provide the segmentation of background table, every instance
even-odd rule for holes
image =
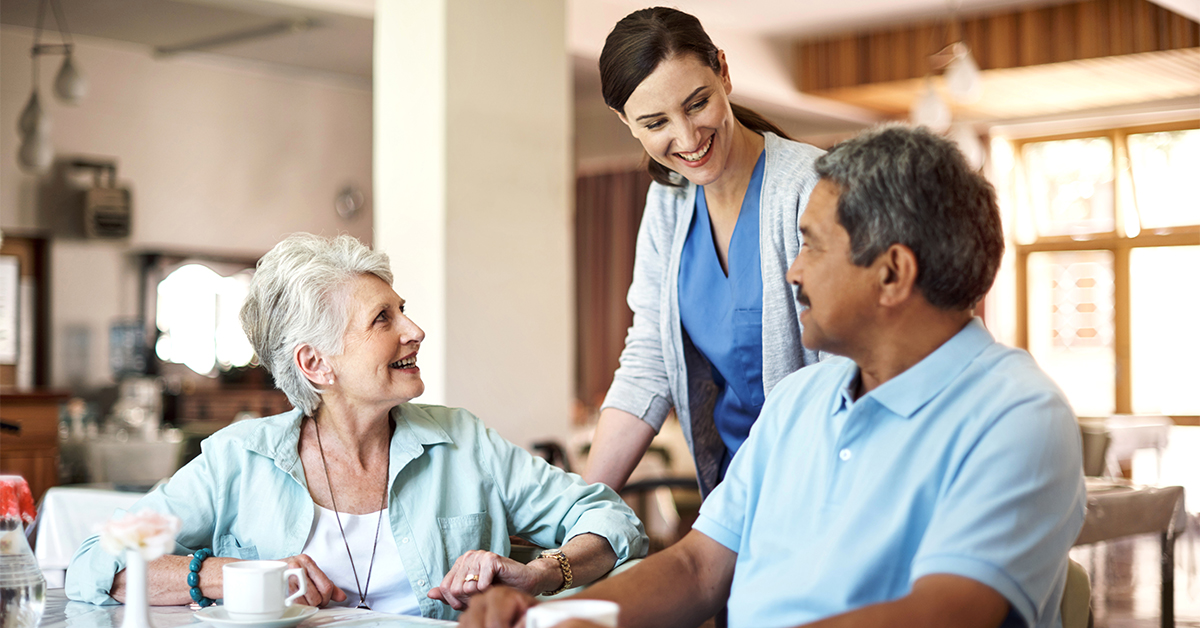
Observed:
[[[85,539],[95,534],[99,525],[113,516],[117,510],[127,510],[145,493],[119,491],[115,490],[82,486],[63,486],[51,488],[47,491],[39,508],[35,549],[35,555],[49,586],[54,588],[63,586],[65,571],[74,553]]]
[[[1074,545],[1085,545],[1139,534],[1159,534],[1162,546],[1161,563],[1161,627],[1173,628],[1175,624],[1174,609],[1174,548],[1176,539],[1186,528],[1187,515],[1184,509],[1184,488],[1179,486],[1157,487],[1137,486],[1088,478],[1087,510],[1084,525]]]

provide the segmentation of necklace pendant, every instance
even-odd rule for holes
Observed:
[[[365,599],[360,598],[360,602],[356,608],[359,609],[367,610],[371,610],[369,606],[366,604]]]

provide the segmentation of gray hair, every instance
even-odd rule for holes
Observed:
[[[919,264],[916,285],[928,303],[945,310],[964,310],[972,307],[991,289],[1004,249],[1001,222],[994,187],[980,174],[972,170],[955,144],[923,127],[914,128],[895,124],[876,127],[838,145],[816,161],[817,175],[840,186],[837,219],[850,236],[852,262],[867,267],[892,244],[903,244],[913,251]]]
[[[387,255],[370,249],[350,235],[325,238],[306,233],[296,233],[284,239],[261,258],[249,288],[248,296],[240,311],[241,324],[260,361],[292,404],[307,415],[312,415],[320,405],[320,393],[300,370],[293,357],[296,346],[307,344],[323,354],[336,355],[341,353],[347,314],[347,299],[349,284],[360,275],[375,275],[391,286],[393,277]]]

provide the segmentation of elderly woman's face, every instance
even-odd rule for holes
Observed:
[[[403,314],[404,302],[388,284],[374,275],[363,275],[354,280],[348,291],[348,313],[342,354],[328,358],[335,375],[335,384],[328,388],[326,394],[333,393],[356,405],[376,405],[387,408],[411,400],[424,392],[424,385],[416,362],[419,345],[425,333]]]

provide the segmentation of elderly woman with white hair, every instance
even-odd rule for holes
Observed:
[[[473,595],[499,583],[537,595],[592,581],[628,559],[644,555],[647,539],[636,517],[607,486],[587,484],[504,440],[465,410],[409,403],[425,390],[417,360],[424,332],[404,314],[405,301],[393,290],[388,258],[346,235],[331,239],[297,233],[277,245],[259,263],[240,319],[262,363],[296,408],[289,413],[233,424],[203,442],[203,453],[131,508],[171,513],[183,520],[175,552],[147,565],[150,604],[206,604],[222,596],[222,566],[236,560],[276,559],[304,569],[308,579],[305,603],[312,606],[341,605],[404,614],[453,619]],[[93,536],[77,551],[67,572],[66,589],[70,599],[100,604],[125,601],[124,559],[104,554]],[[511,534],[552,549],[526,565],[508,558]]]

